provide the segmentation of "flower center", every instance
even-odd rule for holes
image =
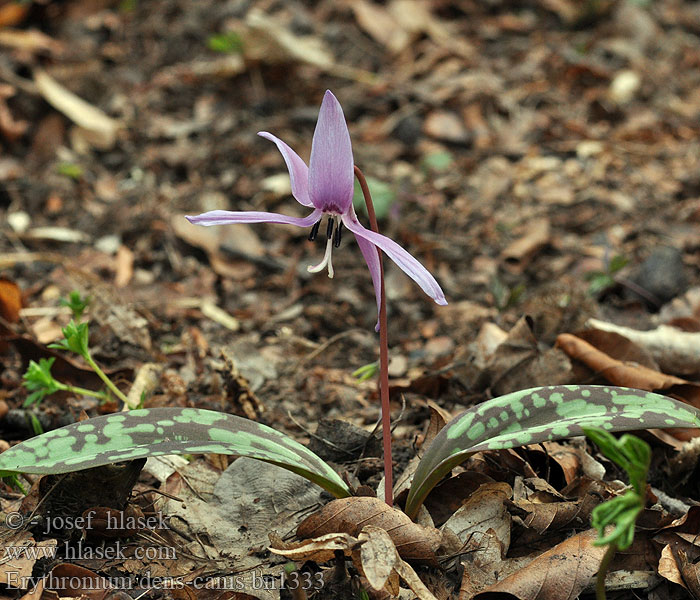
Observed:
[[[332,264],[332,248],[340,246],[343,223],[339,218],[337,228],[335,225],[335,219],[333,215],[329,215],[328,219],[326,232],[327,236],[327,241],[324,256],[321,262],[318,265],[306,267],[309,272],[316,273],[327,267],[329,279],[334,277],[334,270]],[[309,240],[314,241],[317,235],[320,227],[320,220],[313,225],[309,236]]]

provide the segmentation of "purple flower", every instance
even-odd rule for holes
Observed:
[[[192,223],[206,226],[239,223],[257,223],[262,222],[291,224],[303,227],[312,226],[310,237],[312,241],[317,235],[323,215],[327,215],[326,246],[324,257],[318,265],[308,267],[309,272],[318,272],[327,267],[329,277],[333,278],[332,249],[340,245],[342,226],[347,227],[354,235],[371,273],[378,307],[380,300],[380,264],[376,247],[381,249],[439,305],[447,304],[444,294],[434,277],[410,254],[390,238],[364,228],[358,220],[352,204],[353,192],[354,165],[350,137],[342,109],[338,101],[330,91],[326,91],[321,107],[313,139],[309,166],[284,142],[268,132],[259,132],[259,135],[275,143],[285,161],[289,171],[293,196],[301,205],[314,209],[309,216],[301,218],[274,213],[252,211],[238,212],[215,210],[198,215],[185,217]]]

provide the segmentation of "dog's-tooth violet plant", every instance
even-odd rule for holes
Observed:
[[[293,197],[302,205],[313,210],[307,217],[296,217],[273,213],[254,211],[235,211],[215,210],[198,215],[185,217],[192,223],[206,226],[242,223],[279,223],[311,228],[309,239],[313,241],[318,234],[324,215],[326,216],[326,247],[321,263],[307,268],[311,272],[319,272],[326,268],[330,279],[334,276],[332,261],[332,248],[340,246],[343,225],[353,233],[371,274],[379,316],[375,329],[380,331],[380,395],[381,399],[384,454],[385,500],[389,505],[393,505],[390,418],[388,390],[388,351],[383,274],[380,251],[385,253],[439,305],[447,304],[444,293],[435,279],[420,262],[390,238],[379,234],[369,191],[364,177],[354,163],[350,136],[341,105],[329,89],[324,95],[312,141],[309,166],[284,142],[268,132],[259,132],[259,135],[275,143],[282,155],[289,172]],[[358,177],[367,205],[372,231],[363,227],[357,218],[353,205],[353,175]]]
[[[307,448],[283,434],[261,424],[240,417],[202,409],[158,407],[107,415],[72,424],[27,440],[0,454],[0,477],[21,473],[54,474],[80,470],[132,459],[171,454],[216,453],[251,457],[275,464],[299,474],[340,498],[352,495],[349,487],[331,467]],[[457,416],[440,431],[421,459],[412,481],[405,508],[406,513],[414,519],[426,495],[450,470],[476,452],[485,450],[504,449],[581,435],[584,427],[600,427],[610,432],[673,427],[700,428],[700,411],[684,403],[650,392],[610,386],[585,386],[569,385],[542,387],[511,393],[482,403]]]

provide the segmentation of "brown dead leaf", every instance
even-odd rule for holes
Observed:
[[[510,504],[513,513],[521,517],[526,527],[534,530],[540,536],[547,532],[551,532],[563,529],[567,527],[576,528],[588,523],[592,510],[601,502],[601,498],[606,498],[611,493],[601,481],[589,480],[585,493],[582,497],[574,501],[567,500],[542,502],[543,501],[519,498]]]
[[[379,43],[387,47],[388,50],[393,53],[399,53],[410,43],[411,37],[401,26],[397,24],[395,18],[387,12],[386,8],[364,0],[356,0],[351,5],[357,21],[361,28]]]
[[[462,472],[439,483],[430,493],[424,503],[437,527],[443,525],[456,510],[463,504],[465,499],[471,496],[481,485],[494,482],[493,478],[483,473],[473,470]]]
[[[474,600],[485,600],[497,592],[511,594],[521,600],[575,600],[588,583],[591,577],[597,572],[606,548],[592,545],[597,537],[597,532],[591,529],[568,538],[550,550],[541,554],[526,566],[503,580],[487,588],[474,596]]]
[[[297,529],[297,537],[307,538],[339,532],[357,536],[364,526],[370,525],[384,529],[390,536],[400,555],[403,559],[434,565],[438,564],[435,553],[440,544],[441,536],[439,532],[416,524],[403,512],[388,506],[381,499],[368,497],[352,497],[333,500],[303,521]]]
[[[371,526],[366,526],[357,538],[362,544],[359,551],[359,561],[362,569],[362,573],[374,590],[382,590],[388,582],[394,593],[398,593],[397,586],[390,582],[390,578],[395,571],[396,567],[401,560],[393,543],[387,532],[380,528]]]
[[[58,593],[59,597],[73,597],[91,600],[103,600],[113,588],[109,580],[86,568],[71,563],[62,563],[55,566],[50,572],[49,585],[46,589]]]
[[[660,370],[658,364],[647,350],[630,339],[619,333],[597,329],[585,329],[587,330],[573,332],[573,334],[615,359],[625,362],[638,364],[657,371]],[[589,319],[587,325],[591,323],[595,319]]]
[[[520,229],[520,237],[509,244],[501,253],[501,258],[509,269],[516,273],[521,273],[534,257],[550,240],[550,223],[548,218],[538,218],[524,224]]]
[[[571,334],[565,333],[557,337],[556,346],[561,349],[569,356],[586,364],[595,372],[605,377],[610,383],[624,387],[630,387],[649,391],[667,389],[675,385],[684,385],[690,383],[675,376],[665,374],[643,366],[634,364],[626,364],[609,356],[582,339]]]
[[[22,302],[21,292],[16,283],[6,279],[0,279],[0,317],[11,323],[15,323],[19,321]]]
[[[653,330],[641,331],[593,319],[589,319],[587,326],[604,331],[617,333],[647,350],[664,372],[692,375],[700,373],[700,333],[685,331],[666,325],[662,325]]]
[[[561,347],[568,355],[583,362],[589,367],[606,378],[611,384],[651,391],[660,391],[684,401],[696,407],[700,407],[700,385],[674,376],[665,374],[645,367],[632,364],[626,364],[610,357],[579,338],[571,334],[560,334],[557,339],[557,346]],[[672,434],[679,439],[686,440],[698,435],[697,429],[673,429]]]
[[[462,543],[464,548],[471,553],[473,562],[479,566],[485,566],[495,561],[500,561],[508,551],[510,545],[511,527],[511,519],[504,502],[512,497],[512,489],[506,482],[495,482],[481,485],[467,500],[448,520],[444,525],[443,529],[449,529]],[[486,536],[492,538],[489,542],[485,543]]]
[[[681,584],[689,590],[694,598],[700,598],[700,564],[690,560],[688,556],[684,550],[679,548],[672,544],[670,548],[681,576]]]
[[[12,547],[17,554],[11,557],[5,556],[5,560],[0,561],[0,580],[5,584],[11,587],[17,587],[24,578],[30,577],[36,562],[41,559],[50,561],[55,558],[57,542],[54,538],[37,543],[29,531],[12,531],[10,537],[2,537],[2,547]]]
[[[455,113],[442,110],[437,110],[430,113],[426,118],[424,124],[424,130],[427,135],[437,139],[454,143],[466,143],[469,139],[469,135],[463,122]]]
[[[11,27],[17,25],[23,21],[30,7],[29,3],[11,2],[0,4],[0,28]]]
[[[517,390],[543,385],[552,385],[569,382],[570,362],[562,352],[556,349],[541,351],[532,330],[532,321],[527,317],[522,317],[509,332],[506,340],[499,345],[484,371],[484,375],[489,381],[492,394],[499,396]]]
[[[294,543],[286,543],[284,548],[270,546],[270,551],[276,554],[284,556],[291,560],[300,561],[312,560],[319,563],[325,562],[333,559],[336,551],[339,550],[349,553],[356,549],[360,544],[357,538],[346,533],[331,533]]]

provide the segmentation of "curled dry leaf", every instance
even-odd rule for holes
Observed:
[[[354,550],[362,543],[357,538],[346,533],[331,533],[294,543],[287,543],[285,548],[270,546],[270,551],[276,554],[284,556],[290,560],[299,561],[312,560],[319,563],[325,562],[334,559],[335,551],[339,550],[350,553]]]
[[[597,373],[603,375],[611,384],[650,391],[665,389],[678,384],[683,385],[689,382],[674,376],[665,374],[637,364],[627,364],[611,357],[580,338],[571,334],[566,333],[558,335],[556,345],[572,358],[581,361]]]
[[[628,364],[612,358],[581,339],[571,334],[559,334],[556,344],[569,356],[582,362],[609,381],[614,385],[650,391],[664,390],[667,395],[671,395],[696,407],[700,406],[700,385],[674,376],[665,374],[636,364]],[[699,435],[697,429],[674,429],[673,433],[674,437],[684,440],[690,439]]]
[[[404,513],[387,505],[381,499],[368,497],[352,497],[334,500],[326,505],[303,521],[297,529],[297,537],[308,538],[340,532],[358,536],[363,527],[370,525],[381,528],[390,536],[401,558],[435,566],[437,565],[436,552],[440,544],[441,536],[439,531],[417,525]]]
[[[700,373],[700,333],[682,331],[674,327],[663,325],[648,331],[641,331],[589,318],[586,325],[599,330],[617,333],[648,350],[663,371],[685,375],[691,375]]]

